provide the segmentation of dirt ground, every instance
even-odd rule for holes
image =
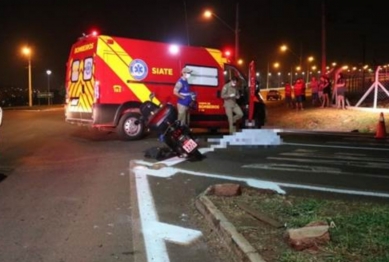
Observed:
[[[388,109],[372,109],[364,107],[348,107],[348,109],[342,110],[335,107],[325,108],[311,106],[310,101],[306,102],[304,111],[288,108],[281,102],[267,102],[267,120],[264,128],[280,128],[297,129],[323,131],[344,132],[348,132],[375,133],[380,116],[383,111],[384,119],[389,117],[389,113]],[[388,121],[385,121],[386,129],[389,128]]]
[[[283,101],[272,101],[267,103],[267,119],[265,128],[296,129],[341,132],[360,132],[375,135],[378,122],[380,118],[381,109],[369,110],[362,108],[355,109],[350,107],[345,110],[334,108],[325,108],[315,107],[310,104],[310,101],[306,101],[305,109],[300,111],[291,108],[287,108]],[[285,228],[276,228],[254,218],[237,205],[240,203],[248,205],[262,201],[266,201],[267,195],[260,194],[257,190],[245,189],[239,197],[227,198],[229,197],[217,197],[209,196],[212,201],[235,226],[238,230],[259,252],[267,262],[280,261],[289,261],[287,260],[280,260],[276,257],[282,252],[289,249],[284,240],[283,235],[285,232]],[[201,214],[194,212],[193,216],[195,221],[202,229],[207,242],[212,246],[212,252],[224,262],[232,261],[228,252],[223,246],[217,235],[206,223]],[[326,261],[316,257],[308,261]],[[389,111],[385,111],[384,116],[389,115]],[[386,123],[386,130],[389,130],[389,125]]]

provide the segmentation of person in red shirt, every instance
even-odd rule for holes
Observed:
[[[300,78],[298,78],[294,86],[294,94],[295,98],[296,110],[303,110],[303,101],[304,89],[304,85],[305,85],[302,79]]]
[[[288,108],[294,108],[293,102],[292,99],[292,87],[290,83],[288,82],[286,82],[285,85],[285,91],[284,89],[285,95],[285,101]]]
[[[331,83],[327,76],[324,76],[324,75],[320,77],[320,84],[323,91],[323,95],[322,104],[321,108],[328,107],[332,106],[331,105],[330,99],[331,95]]]

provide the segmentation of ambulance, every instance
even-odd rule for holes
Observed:
[[[141,115],[139,109],[141,103],[148,100],[152,92],[155,96],[153,103],[169,103],[176,104],[177,98],[173,93],[173,89],[177,81],[181,76],[182,68],[187,67],[193,71],[189,81],[191,89],[197,95],[198,109],[190,111],[190,128],[204,128],[213,131],[228,127],[227,119],[220,94],[224,84],[233,76],[241,78],[241,86],[247,88],[248,84],[247,79],[236,66],[228,63],[221,50],[211,48],[175,45],[166,43],[94,34],[90,34],[79,38],[77,42],[72,45],[66,68],[66,88],[65,119],[67,123],[86,125],[103,130],[109,129],[116,131],[122,140],[134,140],[142,138],[147,130],[144,124],[140,119]]]

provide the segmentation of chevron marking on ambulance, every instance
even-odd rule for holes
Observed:
[[[220,59],[221,55],[220,56],[220,51],[214,49],[208,48],[206,48],[206,49],[210,55],[214,58],[215,61],[219,64],[220,68],[223,68],[224,66],[224,62],[226,62],[222,59]]]
[[[128,66],[133,59],[113,38],[106,36],[99,36],[98,43],[97,54],[116,74],[122,81],[138,98],[142,102],[149,100],[150,91],[147,86],[141,83],[127,83],[128,79],[136,81],[130,74]],[[109,59],[104,59],[104,50],[111,50],[116,54],[113,56]],[[153,100],[158,104],[161,102],[156,99]],[[108,40],[112,40],[112,44],[107,43]]]
[[[91,112],[93,101],[94,78],[91,79],[91,81],[84,81],[82,78],[83,73],[84,69],[84,61],[80,61],[80,66],[78,70],[79,78],[78,76],[78,81],[73,83],[69,78],[70,86],[70,88],[69,93],[70,97],[79,97],[79,103],[77,107],[77,110],[83,112]]]

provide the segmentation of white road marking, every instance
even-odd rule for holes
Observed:
[[[337,168],[333,168],[324,166],[319,166],[305,165],[305,166],[297,164],[271,163],[252,163],[254,164],[249,164],[241,166],[244,168],[262,169],[271,170],[276,170],[291,171],[308,172],[325,173],[338,174],[342,173],[341,169]]]
[[[290,164],[267,163],[255,163],[253,164],[244,165],[241,167],[245,168],[260,169],[267,170],[290,171],[294,172],[311,173],[326,173],[336,175],[355,176],[380,178],[383,179],[389,179],[389,176],[378,175],[370,174],[359,173],[343,172],[341,169],[322,166],[314,166],[310,165],[306,166]]]
[[[270,181],[248,178],[243,178],[235,177],[227,175],[219,174],[213,174],[193,171],[182,169],[171,167],[165,167],[158,170],[150,169],[142,167],[136,170],[137,174],[149,175],[157,177],[162,177],[167,178],[175,175],[178,173],[183,173],[196,176],[203,177],[215,178],[223,180],[228,180],[242,182],[253,187],[261,189],[269,189],[274,191],[280,194],[285,194],[285,191],[280,188],[276,183]],[[144,161],[137,161],[134,163],[143,165],[152,166],[152,164]],[[163,161],[158,163],[164,163]]]
[[[335,188],[323,187],[312,186],[296,184],[288,183],[278,183],[279,186],[291,188],[304,189],[308,190],[326,192],[330,192],[342,194],[356,195],[361,196],[378,197],[385,198],[389,198],[389,194],[387,193],[374,192],[370,191],[349,190],[339,189]]]
[[[267,157],[267,159],[272,160],[286,161],[297,162],[308,163],[306,162],[313,163],[311,162],[318,163],[322,163],[338,165],[344,165],[358,167],[374,168],[383,169],[389,169],[389,164],[385,163],[364,162],[360,159],[359,161],[337,160],[331,159],[306,159],[298,158],[278,157]]]
[[[212,174],[192,171],[171,167],[179,163],[187,160],[178,157],[159,162],[168,166],[157,170],[148,168],[154,163],[139,160],[135,161],[137,165],[133,170],[135,177],[137,191],[138,207],[140,211],[140,215],[141,225],[145,243],[148,262],[169,262],[170,260],[167,252],[165,240],[181,244],[187,244],[196,239],[203,234],[199,231],[167,224],[158,221],[158,217],[148,181],[148,176],[154,176],[168,178],[179,173],[183,173],[196,176],[215,178],[233,181],[243,182],[252,187],[266,189],[270,189],[282,194],[287,193],[281,187],[302,189],[356,195],[371,196],[389,198],[389,194],[365,191],[347,190],[325,187],[310,186],[300,184],[284,183],[248,178],[241,178],[220,174]],[[214,151],[215,148],[225,148],[229,145],[278,145],[283,142],[277,134],[280,130],[268,130],[263,129],[252,131],[246,131],[230,136],[225,136],[221,139],[213,141],[220,143],[209,148],[201,148],[199,152],[204,153]],[[346,147],[307,144],[283,143],[284,145],[339,148],[370,150],[389,151],[389,149],[381,148]],[[338,169],[324,167],[320,167],[320,173],[324,170],[331,173],[338,173],[345,174]],[[311,172],[318,169],[318,167],[305,166],[305,170]],[[295,168],[295,166],[291,165],[287,168]],[[301,152],[305,151],[302,148]]]
[[[280,155],[295,156],[300,157],[321,158],[327,158],[347,160],[356,160],[365,162],[368,161],[381,162],[385,163],[389,163],[389,158],[368,157],[364,156],[361,159],[361,156],[356,157],[353,155],[349,155],[343,154],[345,155],[340,155],[340,153],[336,154],[332,154],[308,153],[285,152],[286,153],[280,153]]]
[[[134,171],[136,177],[136,181],[138,205],[142,229],[148,261],[159,262],[166,262],[170,261],[167,250],[165,241],[169,241],[181,244],[188,244],[202,235],[201,231],[180,227],[159,222],[153,198],[151,192],[147,176],[142,172],[138,172],[144,168],[139,167],[135,167],[133,171]]]
[[[389,148],[385,148],[369,147],[365,147],[347,146],[341,146],[337,145],[331,146],[333,145],[314,144],[293,143],[283,143],[283,145],[300,146],[312,147],[316,147],[335,148],[341,148],[348,149],[363,150],[382,151],[389,151]]]

